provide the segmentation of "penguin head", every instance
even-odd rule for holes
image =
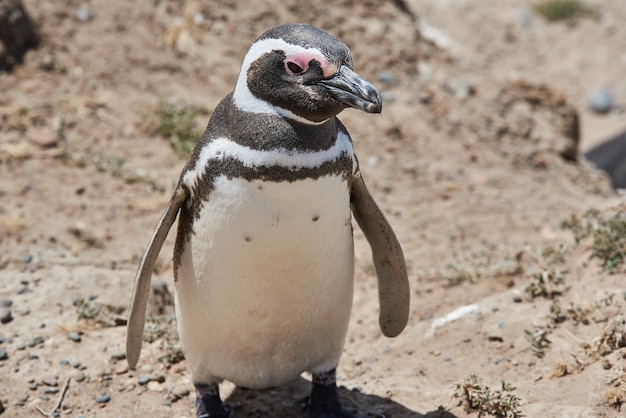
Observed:
[[[304,123],[313,124],[321,123],[341,112],[344,108],[351,107],[370,113],[381,113],[382,103],[378,90],[371,84],[353,71],[351,53],[346,45],[326,32],[307,24],[287,24],[275,27],[265,32],[253,43],[244,60],[233,96],[235,105],[242,110],[258,113],[275,113]]]

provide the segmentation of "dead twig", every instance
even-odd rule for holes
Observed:
[[[67,378],[63,387],[59,398],[56,405],[51,412],[47,413],[38,406],[36,406],[37,411],[41,414],[46,417],[50,417],[51,418],[60,416],[60,410],[66,393],[69,387],[70,379],[71,378]]]

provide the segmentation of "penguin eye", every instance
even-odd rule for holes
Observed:
[[[293,61],[288,61],[286,64],[286,66],[289,72],[292,74],[296,75],[301,73],[305,70]]]

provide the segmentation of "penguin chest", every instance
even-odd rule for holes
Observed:
[[[353,280],[353,252],[350,205],[347,180],[339,174],[288,182],[253,181],[237,178],[217,177],[210,195],[193,224],[193,233],[183,252],[177,283],[177,309],[181,339],[195,381],[225,379],[250,387],[260,387],[279,384],[294,378],[304,371],[336,364],[342,350],[351,308]]]

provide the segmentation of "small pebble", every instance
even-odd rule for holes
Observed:
[[[113,370],[116,375],[124,374],[128,372],[128,365],[124,362],[116,365]]]
[[[587,98],[587,104],[591,110],[597,113],[603,114],[609,112],[613,106],[614,100],[612,92],[607,89],[603,88],[593,89],[588,95]]]
[[[82,364],[83,363],[76,361],[78,362],[73,363],[72,366],[73,368],[77,368],[77,369],[81,368]]]
[[[109,402],[111,398],[107,393],[96,398],[96,402],[99,403],[105,403]]]
[[[149,391],[160,392],[163,390],[163,386],[161,383],[154,381],[150,381],[146,386]]]
[[[40,357],[36,354],[29,354],[28,359],[31,360],[38,360],[39,358]]]
[[[12,344],[13,342],[13,340],[9,338],[5,337],[0,337],[0,344]]]
[[[111,355],[111,358],[115,360],[122,360],[126,359],[126,354],[123,352],[118,352],[120,353],[115,353]]]
[[[422,90],[418,92],[417,97],[418,101],[423,104],[429,104],[433,101],[434,95],[434,93],[430,90]]]
[[[394,84],[396,83],[396,79],[393,73],[387,72],[379,72],[377,75],[377,80],[384,83],[390,84]]]
[[[200,12],[196,12],[193,16],[193,20],[194,24],[198,25],[198,26],[205,22],[206,20],[205,16]]]
[[[37,390],[38,386],[38,384],[34,382],[29,384],[29,389],[35,391],[33,390]]]
[[[44,392],[47,394],[54,394],[59,392],[59,388],[57,387],[47,387]]]
[[[162,405],[165,406],[171,406],[171,401],[167,399],[166,399],[162,401]]]
[[[62,359],[59,363],[59,365],[63,366],[67,366],[70,365],[70,361],[66,359]]]
[[[50,397],[49,396],[45,394],[42,394],[38,397],[41,399],[45,401],[49,401],[50,399]]]
[[[45,341],[42,336],[37,336],[33,338],[30,338],[24,342],[27,347],[32,347],[43,344]]]
[[[85,380],[86,378],[85,374],[82,372],[76,372],[78,373],[74,374],[73,379],[77,382],[81,382]]]
[[[12,300],[4,299],[2,300],[0,300],[0,308],[7,308],[11,307],[13,303]]]
[[[164,383],[166,379],[164,375],[160,374],[156,374],[152,376],[151,377],[151,381],[154,381],[160,383]]]
[[[76,13],[78,20],[82,22],[86,22],[90,21],[93,17],[91,10],[88,5],[84,4],[78,8],[78,9]]]
[[[0,361],[3,361],[8,359],[9,357],[7,351],[3,349],[0,349]]]
[[[474,82],[470,80],[464,79],[449,79],[444,86],[446,90],[455,95],[457,98],[464,99],[474,95],[476,92],[476,88]]]
[[[22,258],[22,262],[26,264],[27,264],[33,261],[33,256],[30,254],[25,254]]]
[[[35,127],[30,127],[27,132],[27,139],[34,144],[42,148],[52,148],[58,144],[58,139],[57,135],[51,128],[47,127],[43,127],[39,128]]]
[[[69,339],[75,342],[81,342],[82,339],[79,333],[75,332],[70,332],[68,335],[68,339]]]
[[[189,388],[185,386],[178,386],[173,389],[172,393],[175,397],[179,398],[183,398],[189,396],[190,392]]]
[[[514,295],[516,296],[513,296],[513,302],[516,303],[520,303],[522,302],[522,298],[518,295]]]
[[[138,384],[141,385],[145,385],[151,381],[151,379],[149,376],[145,375],[140,375],[138,379]]]
[[[28,401],[30,397],[28,394],[25,395],[18,398],[18,405],[20,406],[24,406]]]
[[[47,386],[55,387],[59,385],[58,384],[57,379],[51,376],[46,376],[43,380],[42,378],[42,383]]]

